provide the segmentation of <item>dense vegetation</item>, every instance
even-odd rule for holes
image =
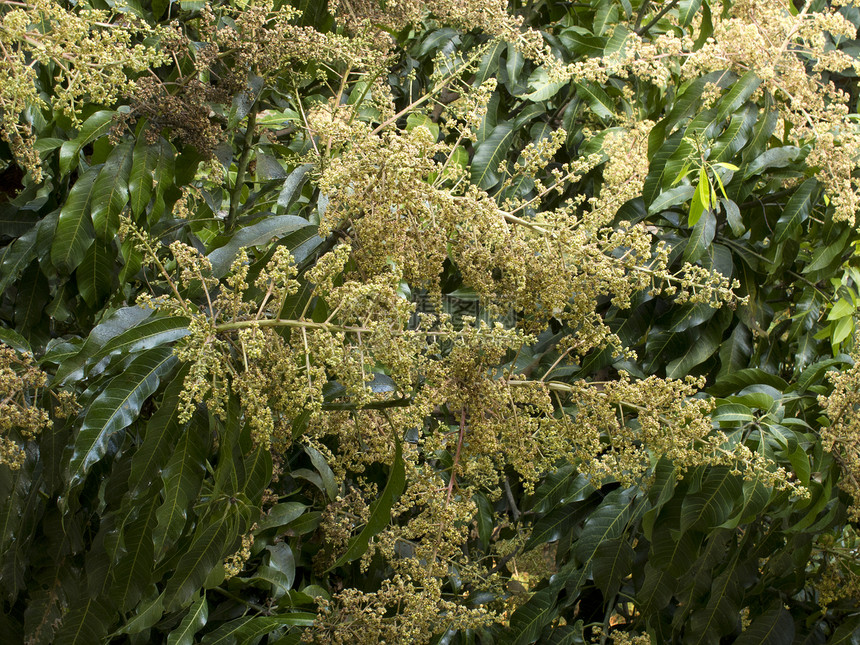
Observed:
[[[853,359],[860,282],[858,85],[860,8],[834,1],[732,0],[527,0],[369,0],[289,1],[0,0],[0,633],[8,643],[553,643],[860,643],[860,371]]]

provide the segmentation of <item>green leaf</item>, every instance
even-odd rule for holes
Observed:
[[[281,542],[274,545],[270,545],[265,548],[269,551],[269,568],[280,574],[283,578],[283,582],[279,589],[272,589],[273,593],[278,597],[291,589],[295,580],[296,570],[296,565],[293,553],[289,546],[285,543]]]
[[[760,85],[762,81],[754,72],[751,71],[744,74],[742,77],[732,84],[730,90],[723,96],[718,105],[717,121],[721,121],[732,114],[746,102]]]
[[[125,551],[114,570],[113,583],[111,589],[111,596],[121,610],[125,612],[130,611],[136,606],[145,591],[152,581],[154,557],[152,534],[156,521],[157,497],[153,496],[142,508],[139,515],[123,529],[123,544]]]
[[[667,177],[666,168],[668,162],[675,154],[681,145],[683,138],[683,132],[678,131],[664,141],[660,140],[655,144],[660,146],[650,160],[649,171],[642,188],[642,196],[645,204],[651,204],[660,192],[664,185],[671,178]],[[649,149],[652,143],[651,135],[649,135]],[[652,135],[659,134],[652,129]]]
[[[307,173],[313,168],[313,164],[304,164],[295,168],[285,179],[277,200],[277,209],[282,212],[288,210],[290,206],[301,193],[301,189],[307,178]]]
[[[303,228],[313,226],[306,219],[293,215],[271,215],[249,226],[243,228],[233,235],[226,244],[210,252],[208,256],[213,268],[213,274],[217,277],[223,277],[227,272],[240,249],[249,246],[264,246],[285,235]]]
[[[157,348],[147,351],[136,358],[123,373],[113,378],[103,391],[98,395],[84,415],[83,423],[75,439],[69,466],[69,488],[73,488],[82,482],[90,467],[104,456],[112,436],[132,423],[137,417],[144,402],[155,392],[163,378],[173,370],[177,360],[169,348]]]
[[[208,606],[205,595],[201,595],[192,605],[177,628],[170,632],[167,641],[167,645],[193,645],[196,633],[205,626],[208,620]]]
[[[644,569],[644,580],[641,588],[636,595],[637,607],[644,617],[654,615],[669,604],[677,584],[676,578],[663,569],[655,567],[650,561],[646,561]]]
[[[682,505],[681,518],[681,531],[686,531],[691,528],[706,530],[720,525],[728,519],[736,503],[740,501],[742,494],[742,486],[738,476],[732,473],[730,468],[723,466],[711,467],[699,493],[685,495]]]
[[[736,403],[723,403],[718,406],[712,414],[712,420],[719,422],[734,422],[738,421],[745,422],[753,421],[755,418],[748,406]]]
[[[845,298],[841,298],[832,308],[827,317],[828,321],[838,320],[847,316],[853,316],[855,312],[855,304]]]
[[[53,211],[42,219],[33,227],[23,235],[7,246],[0,253],[0,293],[2,293],[19,278],[20,274],[25,270],[40,253],[40,241],[52,237],[57,225],[59,211]]]
[[[735,172],[740,169],[736,166],[725,161],[733,158],[748,141],[752,133],[757,117],[758,109],[755,105],[749,104],[741,111],[732,116],[729,125],[726,129],[713,144],[710,157],[716,162],[712,165]],[[717,179],[722,184],[719,174],[712,168]]]
[[[594,512],[590,514],[575,545],[575,555],[579,562],[586,565],[592,560],[600,544],[607,540],[617,539],[621,537],[633,515],[632,503],[635,498],[633,489],[616,489],[609,493]]]
[[[689,26],[702,5],[702,0],[681,0],[678,6],[678,18],[681,25],[685,27]]]
[[[395,448],[394,458],[386,485],[380,496],[371,506],[369,518],[366,525],[358,535],[351,539],[345,552],[328,570],[334,569],[362,556],[367,549],[371,538],[389,525],[391,508],[402,492],[405,486],[405,468],[402,457],[402,445],[399,437],[394,434]]]
[[[685,203],[693,196],[697,188],[690,185],[683,185],[671,188],[660,193],[653,201],[648,208],[649,214],[659,213],[672,207]]]
[[[314,467],[320,475],[327,497],[333,501],[337,495],[338,491],[338,485],[335,479],[334,473],[328,465],[324,457],[317,449],[309,445],[304,447],[305,452],[308,454]]]
[[[738,205],[733,201],[729,199],[721,199],[720,202],[723,206],[726,214],[727,221],[735,237],[741,237],[745,231],[745,228]]]
[[[108,624],[111,619],[111,613],[101,600],[78,595],[71,608],[63,618],[61,626],[53,641],[53,645],[90,645],[103,642],[104,637],[107,633]]]
[[[536,490],[534,498],[531,502],[531,507],[535,512],[542,513],[549,512],[560,504],[581,501],[585,499],[596,490],[585,475],[576,473],[572,465],[566,464],[561,467],[549,473],[544,480]]]
[[[472,183],[484,189],[493,188],[500,180],[497,171],[500,164],[504,159],[511,145],[515,131],[511,123],[506,121],[497,124],[487,138],[477,146],[472,161],[470,173]]]
[[[824,245],[816,251],[808,265],[801,272],[805,274],[817,271],[822,271],[831,267],[835,264],[841,264],[843,257],[850,248],[849,240],[851,232],[851,228],[846,228],[837,240],[833,243]]]
[[[63,143],[60,149],[59,160],[59,166],[61,175],[67,174],[77,166],[79,154],[84,146],[94,140],[106,134],[110,129],[115,112],[104,110],[96,112],[86,119],[76,137]]]
[[[259,638],[282,626],[311,627],[316,619],[316,614],[304,612],[295,612],[271,616],[244,617],[224,624],[214,631],[203,637],[202,645],[231,645],[235,643],[239,645],[247,645],[258,642]]]
[[[524,550],[528,551],[542,544],[560,540],[564,535],[569,534],[574,526],[583,520],[583,517],[593,506],[580,503],[567,503],[553,508],[544,516],[535,522],[528,540],[524,546]]]
[[[546,645],[587,645],[583,633],[583,622],[580,620],[573,625],[561,625],[553,629],[546,641]]]
[[[583,80],[575,83],[576,91],[577,95],[584,101],[599,118],[604,119],[609,119],[613,117],[615,108],[614,103],[602,88],[596,84],[590,81]]]
[[[133,148],[130,140],[120,144],[112,150],[94,183],[93,190],[91,214],[96,233],[101,240],[112,241],[116,235],[119,228],[119,215],[129,200],[129,188],[128,184],[132,163]]]
[[[772,168],[781,168],[789,165],[798,160],[801,155],[801,149],[795,146],[784,146],[776,148],[772,148],[763,152],[749,163],[744,169],[743,175],[743,179],[747,179],[755,175],[762,174],[763,171]]]
[[[179,317],[151,317],[126,330],[119,333],[106,343],[87,360],[94,366],[106,357],[119,355],[123,356],[166,345],[188,335],[188,319]]]
[[[804,449],[798,444],[790,454],[789,459],[798,480],[805,486],[809,486],[811,470],[809,461],[809,457]]]
[[[598,546],[595,552],[592,567],[592,573],[595,584],[602,591],[605,598],[613,598],[619,590],[623,580],[631,572],[634,554],[633,549],[627,539],[622,537],[603,541]]]
[[[125,634],[137,634],[155,625],[163,617],[163,594],[159,594],[153,599],[137,607],[135,612],[129,619],[114,635]]]
[[[440,130],[439,125],[432,120],[428,115],[420,113],[414,112],[407,117],[407,131],[410,132],[419,126],[424,127],[433,135],[434,139],[438,139]]]
[[[210,517],[203,521],[188,549],[178,560],[174,574],[168,579],[165,589],[165,610],[175,611],[189,604],[193,595],[200,589],[212,569],[220,564],[234,540],[233,514],[229,508],[225,511],[212,510],[215,517]]]
[[[98,170],[97,168],[91,168],[82,175],[73,186],[60,213],[51,247],[51,262],[61,272],[70,273],[81,263],[87,250],[95,238],[95,230],[89,214],[89,205],[94,191],[93,189]]]
[[[157,512],[157,525],[153,535],[156,562],[163,557],[168,547],[178,539],[186,522],[186,514],[192,502],[197,496],[204,475],[209,443],[208,428],[203,428],[193,422],[180,437],[168,462],[161,474],[164,490],[164,499]]]
[[[307,508],[307,506],[298,502],[282,502],[272,507],[267,515],[257,522],[256,534],[271,528],[281,528],[288,525],[300,516]]]
[[[705,328],[697,337],[694,335],[683,354],[666,365],[666,377],[675,379],[682,378],[690,373],[693,368],[710,358],[719,348],[722,333],[718,326],[712,323]]]
[[[803,182],[792,195],[785,207],[781,216],[777,222],[773,236],[773,244],[778,244],[791,237],[798,237],[801,223],[808,217],[818,186],[818,181],[813,178]]]
[[[70,380],[83,378],[84,367],[89,359],[114,337],[131,328],[138,325],[152,314],[152,309],[146,309],[142,307],[121,307],[108,316],[91,330],[86,341],[80,351],[66,359],[60,364],[54,377],[55,383],[61,384]]]
[[[482,548],[485,552],[489,546],[495,524],[494,510],[492,505],[484,493],[477,492],[473,497],[477,510],[474,520],[477,526],[478,533]]]
[[[2,343],[21,353],[32,353],[32,348],[27,340],[17,332],[12,329],[0,327],[0,343]]]
[[[132,162],[129,174],[128,189],[132,214],[137,219],[145,210],[150,201],[153,187],[153,175],[161,150],[161,139],[154,145],[147,144],[145,136],[140,136],[136,142],[133,151]]]
[[[840,625],[836,629],[833,634],[827,642],[827,645],[858,645],[860,642],[860,617],[855,616],[846,620]]]
[[[558,592],[551,587],[546,587],[533,595],[525,604],[521,606],[511,615],[507,637],[504,642],[508,645],[525,645],[536,642],[540,637],[544,627],[551,623],[559,612],[555,608]]]
[[[113,243],[105,243],[100,240],[96,239],[94,243],[90,246],[75,273],[75,277],[80,295],[91,308],[96,308],[111,294],[114,274],[114,265],[116,257],[116,250]]]
[[[534,70],[530,77],[528,82],[529,86],[533,91],[522,97],[525,99],[536,103],[548,100],[557,94],[560,90],[568,85],[568,80],[558,81],[551,81],[550,76],[546,69],[541,67]]]
[[[740,604],[743,598],[743,591],[738,579],[734,566],[730,566],[713,581],[708,602],[705,608],[693,613],[690,620],[688,636],[685,642],[695,645],[702,643],[715,643],[719,641],[719,637],[730,632],[737,624]]]

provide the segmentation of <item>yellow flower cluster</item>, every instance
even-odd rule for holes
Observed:
[[[34,439],[45,429],[49,428],[52,423],[49,413],[39,406],[40,391],[46,386],[47,376],[35,366],[32,356],[28,354],[21,354],[4,344],[0,344],[0,465],[16,470],[23,466],[26,456],[23,444]],[[68,407],[68,397],[64,395],[62,401],[64,407]]]
[[[109,106],[119,98],[134,93],[135,83],[128,75],[159,67],[168,59],[155,47],[134,42],[159,33],[141,21],[133,20],[129,14],[113,14],[88,8],[84,4],[70,9],[55,0],[32,0],[25,3],[0,3],[0,138],[9,143],[18,163],[32,173],[35,182],[41,181],[40,159],[34,149],[30,127],[22,116],[30,108],[41,109],[47,107],[41,98],[35,84],[37,72],[36,64],[50,68],[55,78],[51,108],[65,112],[75,125],[79,123],[79,110],[85,101],[92,104]]]

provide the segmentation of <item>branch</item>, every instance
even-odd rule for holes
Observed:
[[[229,233],[233,231],[237,220],[242,188],[244,184],[250,153],[252,149],[252,142],[257,119],[256,104],[256,100],[248,117],[248,124],[245,133],[242,152],[237,165],[237,172],[230,202],[230,207],[226,223],[226,232]]]
[[[656,14],[654,18],[643,27],[635,29],[635,33],[640,36],[645,34],[667,13],[678,5],[679,0],[673,0],[661,9],[661,11]]]

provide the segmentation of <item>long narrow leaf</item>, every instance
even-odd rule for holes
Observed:
[[[94,401],[85,414],[82,426],[75,439],[69,467],[69,486],[74,487],[82,481],[91,466],[105,454],[111,436],[131,424],[137,417],[143,404],[157,389],[162,378],[171,372],[177,361],[170,348],[161,347],[147,351],[132,362],[126,371],[114,378],[105,389]]]

